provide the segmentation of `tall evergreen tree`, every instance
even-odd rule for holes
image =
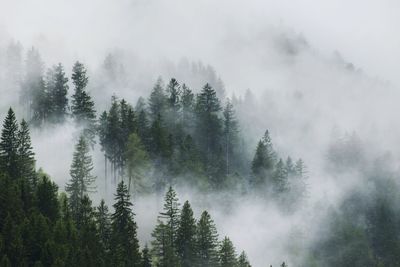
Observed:
[[[51,74],[49,78],[51,79],[47,85],[52,106],[51,111],[51,117],[52,121],[57,123],[65,120],[68,110],[68,100],[67,96],[68,92],[68,79],[65,74],[64,69],[61,63],[53,67]]]
[[[19,169],[18,146],[19,145],[18,138],[18,124],[15,115],[14,111],[10,108],[5,119],[3,124],[3,128],[1,133],[0,146],[0,159],[1,169],[13,179],[17,179],[19,174]]]
[[[237,265],[236,254],[235,249],[232,242],[231,241],[228,237],[225,237],[222,242],[220,246],[219,253],[219,266],[222,267],[230,267],[235,266]]]
[[[276,163],[276,155],[272,145],[272,142],[268,131],[267,129],[264,136],[258,143],[251,167],[252,171],[252,179],[251,181],[253,188],[259,188],[267,183],[272,179],[272,173]]]
[[[74,93],[72,96],[72,103],[71,108],[72,114],[76,122],[80,124],[84,124],[85,128],[85,134],[88,139],[93,143],[94,141],[96,112],[94,107],[94,103],[89,95],[85,89],[88,83],[89,78],[88,78],[86,69],[83,64],[78,61],[73,65],[72,76],[72,81],[74,85],[75,89]]]
[[[200,267],[211,267],[218,266],[218,236],[217,231],[215,225],[208,212],[204,211],[202,214],[197,226],[197,244],[198,262]]]
[[[146,244],[142,251],[142,260],[141,267],[152,267],[152,263],[150,253],[149,255],[149,250],[147,244]]]
[[[149,102],[149,110],[151,121],[153,121],[157,119],[159,115],[165,115],[165,113],[167,102],[167,98],[164,92],[163,86],[163,82],[161,78],[159,78],[156,83],[150,95]]]
[[[193,212],[190,205],[188,201],[186,201],[183,206],[180,217],[179,226],[177,231],[176,246],[180,261],[182,267],[190,267],[196,264],[196,221],[193,216]]]
[[[76,144],[70,171],[71,178],[69,182],[66,186],[66,190],[70,196],[70,202],[71,208],[74,218],[76,218],[80,203],[84,195],[89,192],[94,192],[95,188],[93,184],[96,178],[96,177],[91,174],[93,167],[92,157],[89,154],[89,147],[84,137],[80,136],[77,144]]]
[[[111,248],[110,240],[111,238],[111,216],[109,212],[108,207],[105,203],[104,199],[102,199],[95,213],[98,235],[99,235],[100,243],[102,247],[102,251],[104,251],[106,255],[103,256],[104,262],[109,263],[108,254]]]
[[[235,153],[235,148],[238,143],[238,122],[235,117],[235,113],[231,101],[227,98],[227,102],[223,112],[224,122],[224,131],[223,129],[224,137],[225,157],[226,173],[227,177],[231,172],[232,166],[235,166]]]
[[[24,177],[27,181],[31,189],[35,187],[37,183],[37,176],[35,170],[35,162],[33,149],[31,143],[29,129],[28,125],[24,119],[21,122],[18,134],[18,150],[19,172],[19,176]]]
[[[237,267],[251,267],[250,263],[245,252],[243,251],[239,256],[237,262]]]
[[[127,187],[122,180],[118,185],[115,197],[114,212],[111,217],[112,221],[112,227],[111,250],[113,261],[116,266],[140,266],[141,260],[137,235],[137,227],[133,217],[135,215],[132,211],[132,205]]]
[[[178,262],[176,243],[177,236],[177,232],[179,225],[179,205],[177,196],[175,191],[170,186],[165,196],[163,212],[160,212],[158,223],[155,229],[152,234],[154,239],[152,243],[153,245],[153,254],[157,258],[159,263],[161,263],[161,266],[176,266]]]
[[[184,84],[183,83],[180,101],[181,111],[182,125],[185,131],[189,131],[193,126],[195,102],[194,94],[193,94],[192,90]]]

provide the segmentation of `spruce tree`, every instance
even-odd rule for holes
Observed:
[[[235,117],[235,113],[231,101],[227,98],[227,102],[223,112],[224,122],[223,120],[224,128],[223,132],[224,136],[225,163],[227,177],[231,172],[231,168],[237,163],[235,160],[235,148],[238,143],[238,122]]]
[[[197,243],[198,263],[200,267],[211,267],[218,266],[218,236],[217,231],[215,225],[208,212],[204,211],[201,215],[200,219],[197,226],[197,238],[196,236]]]
[[[152,267],[152,263],[151,258],[147,244],[146,244],[142,251],[142,261],[140,266],[143,267]]]
[[[180,101],[181,111],[182,125],[184,130],[187,131],[191,130],[193,126],[194,112],[195,102],[194,95],[190,88],[183,84],[182,87],[182,91]]]
[[[19,172],[19,176],[25,178],[30,186],[31,190],[36,186],[37,182],[36,174],[35,169],[35,162],[33,149],[31,144],[31,140],[28,125],[24,119],[21,122],[20,127],[18,133],[18,152]]]
[[[251,167],[252,171],[252,178],[251,183],[253,188],[259,188],[265,185],[270,186],[268,183],[272,178],[272,173],[276,163],[276,154],[273,148],[271,139],[268,130],[267,130],[264,135],[262,139],[258,142],[255,154],[252,163]]]
[[[180,261],[182,267],[190,267],[196,264],[196,221],[193,216],[193,212],[190,205],[188,201],[186,201],[183,206],[180,217],[179,226],[177,232],[176,246]]]
[[[237,260],[237,267],[251,267],[250,263],[245,252],[243,250],[242,252],[239,256]]]
[[[72,81],[74,85],[75,89],[74,93],[72,96],[72,103],[71,108],[72,114],[76,122],[85,126],[85,134],[88,139],[94,144],[95,126],[96,112],[94,107],[94,103],[89,95],[86,90],[85,90],[89,79],[86,73],[86,69],[83,64],[78,61],[73,65],[72,76]]]
[[[129,137],[126,147],[126,151],[125,153],[127,174],[129,179],[128,189],[131,193],[131,186],[134,192],[138,192],[138,186],[144,186],[144,176],[149,164],[148,162],[149,160],[148,155],[137,134],[133,132]]]
[[[159,78],[156,83],[151,93],[148,101],[149,103],[149,110],[151,121],[153,121],[157,119],[159,115],[161,115],[165,116],[165,112],[167,103],[167,98],[164,92],[163,87],[163,82],[161,78]]]
[[[222,242],[219,249],[219,266],[222,267],[230,267],[235,266],[237,265],[235,248],[234,248],[233,244],[229,238],[225,237]]]
[[[57,123],[62,122],[66,119],[68,108],[68,100],[67,96],[68,92],[68,79],[65,74],[64,69],[61,63],[53,67],[50,77],[51,80],[47,84],[52,106],[51,111],[51,117],[52,121]]]
[[[137,235],[137,227],[133,217],[132,205],[127,187],[122,180],[118,185],[115,197],[114,212],[111,217],[112,225],[111,250],[114,265],[119,266],[140,266],[141,260]]]
[[[110,240],[111,238],[111,216],[109,212],[108,207],[105,203],[104,199],[102,199],[95,213],[95,217],[97,226],[97,230],[102,248],[102,250],[107,254],[103,256],[105,262],[108,262],[109,260],[107,256],[111,248]]]
[[[40,213],[54,222],[59,218],[60,213],[60,209],[59,205],[57,192],[59,187],[53,182],[45,175],[41,175],[41,178],[39,179],[35,194],[36,206]]]
[[[1,134],[0,145],[0,157],[1,169],[13,179],[18,179],[20,174],[19,169],[18,146],[19,145],[18,138],[18,126],[14,111],[10,108],[4,121],[2,130]]]
[[[70,200],[71,210],[74,218],[76,218],[80,203],[84,195],[89,192],[94,192],[95,188],[93,184],[96,178],[96,177],[91,174],[93,167],[92,157],[89,154],[89,147],[84,137],[80,136],[77,144],[76,144],[70,171],[71,178],[69,182],[66,186],[66,190],[70,196]]]
[[[288,176],[282,159],[279,159],[278,163],[276,164],[275,169],[273,174],[272,187],[272,188],[276,194],[280,194],[287,193],[289,190],[289,185]]]
[[[170,186],[165,196],[163,212],[160,212],[158,223],[155,229],[152,234],[154,239],[152,243],[153,247],[153,254],[157,258],[159,263],[163,266],[176,266],[178,261],[176,243],[177,236],[177,232],[179,225],[179,205],[177,196],[175,191]]]

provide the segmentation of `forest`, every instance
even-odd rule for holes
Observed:
[[[29,266],[233,267],[400,267],[400,162],[398,103],[400,89],[397,27],[400,21],[396,11],[400,6],[394,1],[301,0],[297,1],[251,1],[109,0],[0,0],[0,267]]]

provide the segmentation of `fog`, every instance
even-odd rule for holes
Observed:
[[[390,151],[395,163],[399,158],[399,141],[398,106],[400,79],[397,72],[400,68],[400,37],[398,33],[400,3],[394,0],[372,1],[351,0],[313,1],[309,0],[283,1],[258,0],[250,1],[223,0],[219,1],[109,0],[66,1],[52,0],[0,0],[0,118],[3,119],[8,106],[18,107],[18,93],[7,75],[9,67],[5,59],[6,48],[10,42],[21,42],[24,56],[31,46],[38,48],[47,67],[62,61],[69,77],[73,62],[79,60],[87,64],[90,78],[89,87],[99,111],[107,108],[112,94],[122,97],[134,105],[139,96],[147,97],[157,78],[161,75],[165,81],[173,77],[192,86],[194,90],[207,81],[184,71],[186,66],[201,61],[205,66],[210,65],[224,84],[226,96],[241,99],[243,103],[236,106],[242,134],[248,139],[248,153],[254,153],[255,145],[266,129],[270,130],[275,148],[282,157],[303,158],[308,168],[309,197],[305,208],[291,215],[284,214],[275,205],[253,197],[242,197],[231,203],[223,193],[203,195],[192,188],[177,188],[180,201],[191,200],[197,218],[203,209],[209,210],[221,234],[231,237],[238,250],[247,252],[253,266],[275,266],[286,260],[291,267],[302,257],[304,252],[316,239],[317,229],[323,228],[326,211],[338,205],[347,192],[361,184],[363,179],[358,173],[344,172],[336,177],[326,169],[329,145],[338,138],[354,132],[360,137],[367,158],[371,159]],[[68,179],[74,144],[80,132],[71,121],[60,126],[32,131],[32,137],[38,165],[55,180],[62,190]],[[160,196],[144,196],[136,201],[134,208],[139,227],[139,237],[142,244],[151,241],[150,233],[156,222],[156,217],[162,206]],[[124,67],[126,80],[122,85],[103,80],[101,67],[108,53],[113,53]],[[103,197],[111,202],[114,186],[110,184],[105,192],[103,155],[97,145],[94,151],[95,172],[98,178],[98,193],[92,196],[96,203]],[[17,108],[19,119],[24,114]]]

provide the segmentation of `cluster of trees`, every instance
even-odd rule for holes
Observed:
[[[223,108],[213,88],[207,83],[197,95],[184,84],[180,85],[173,77],[165,87],[161,79],[157,81],[147,101],[140,97],[135,107],[125,101],[113,97],[110,109],[102,113],[99,120],[99,131],[100,143],[105,155],[105,167],[109,161],[113,181],[126,177],[139,188],[151,188],[162,191],[166,184],[183,182],[214,189],[239,189],[243,191],[261,189],[273,192],[273,196],[281,196],[285,195],[285,199],[292,203],[298,202],[307,195],[305,163],[300,159],[294,163],[289,156],[286,161],[277,158],[277,154],[273,149],[268,130],[258,144],[252,161],[245,156],[243,141],[233,105],[228,98]],[[141,179],[146,175],[152,179]],[[147,172],[151,166],[152,173]],[[251,166],[247,163],[251,161]]]
[[[130,195],[126,184],[122,181],[118,184],[112,213],[103,200],[97,207],[93,206],[88,194],[93,188],[91,186],[95,177],[91,176],[92,164],[88,144],[83,136],[78,140],[71,167],[71,179],[66,188],[68,195],[58,192],[58,187],[41,170],[35,171],[35,161],[30,139],[29,130],[25,121],[18,125],[14,112],[10,108],[1,132],[0,153],[0,266],[171,266],[224,266],[250,267],[245,252],[237,256],[231,241],[226,237],[219,243],[217,236],[216,228],[209,214],[205,210],[197,224],[194,218],[190,205],[187,201],[180,212],[175,191],[170,187],[165,198],[164,211],[160,213],[159,222],[153,233],[154,241],[150,249],[145,246],[141,251],[137,237],[137,228]]]
[[[215,90],[207,83],[197,95],[184,84],[180,85],[173,77],[165,87],[162,80],[158,80],[153,89],[147,102],[141,97],[134,108],[123,99],[120,101],[113,97],[110,109],[102,113],[99,119],[99,129],[100,143],[105,154],[105,159],[111,163],[111,171],[115,180],[119,177],[123,177],[128,171],[127,167],[129,160],[128,154],[129,147],[133,147],[133,141],[150,161],[155,168],[157,177],[153,185],[157,189],[162,189],[164,184],[171,183],[175,177],[182,177],[187,181],[219,188],[226,186],[233,177],[244,175],[247,171],[240,154],[241,150],[238,121],[235,116],[233,105],[227,100],[225,107],[221,107],[221,101],[217,98]]]
[[[84,65],[79,62],[75,63],[72,70],[71,80],[74,86],[74,91],[71,103],[69,103],[68,92],[69,88],[68,81],[63,65],[60,63],[50,68],[44,74],[44,66],[39,53],[34,47],[28,51],[25,66],[24,77],[21,83],[21,89],[20,98],[25,111],[25,116],[29,122],[36,126],[51,123],[63,123],[68,116],[73,116],[78,123],[88,126],[88,132],[93,141],[94,135],[94,127],[96,116],[94,104],[86,90],[88,79]]]
[[[251,187],[258,190],[263,193],[267,192],[279,200],[289,208],[297,208],[298,206],[307,195],[307,171],[304,163],[302,159],[298,159],[295,163],[289,156],[285,161],[281,158],[278,159],[277,153],[275,152],[268,130],[267,130],[262,139],[258,142],[255,154],[251,164],[252,173],[250,177],[250,183]]]

